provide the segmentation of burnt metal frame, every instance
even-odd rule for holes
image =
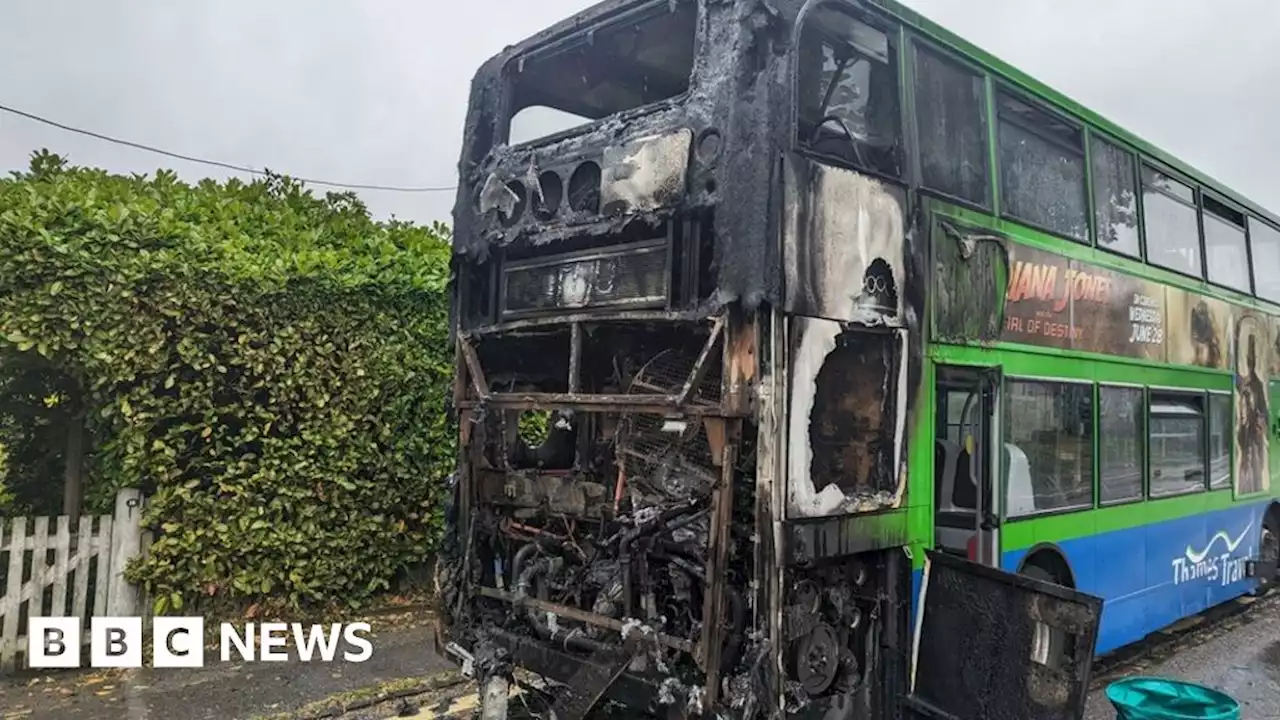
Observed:
[[[711,232],[714,245],[714,211],[709,211],[680,221],[678,237],[673,227],[671,271],[678,274],[673,284],[668,310],[696,307],[703,298],[713,296],[714,287],[704,287],[702,273],[705,261],[714,262],[714,248],[709,253],[703,242]],[[683,262],[677,265],[674,258],[682,258]]]
[[[915,142],[908,131],[915,128],[908,123],[908,98],[902,90],[906,83],[907,70],[902,49],[908,42],[904,26],[901,22],[877,9],[842,0],[808,0],[798,15],[792,37],[792,59],[787,75],[789,86],[786,96],[789,102],[789,145],[794,152],[818,162],[868,175],[883,181],[906,187],[910,186],[914,172],[912,160]],[[799,81],[802,70],[796,60],[799,48],[814,9],[826,5],[832,6],[836,11],[885,33],[889,47],[889,61],[895,77],[898,117],[895,140],[900,166],[897,176],[839,157],[813,150],[799,139],[800,127],[800,112]],[[819,28],[814,30],[824,41],[847,44]],[[855,49],[854,54],[866,56]]]
[[[906,220],[915,219],[919,193],[934,194],[944,200],[987,214],[996,202],[989,182],[984,183],[985,206],[923,188],[915,97],[916,57],[917,45],[927,42],[908,30],[908,24],[894,14],[872,4],[853,0],[804,0],[790,33],[789,64],[786,74],[787,127],[783,145],[796,155],[823,165],[854,171],[906,190]],[[827,3],[886,32],[890,41],[890,58],[894,65],[897,84],[899,174],[895,177],[838,157],[812,151],[799,140],[799,65],[796,54],[811,10]],[[756,613],[764,612],[769,637],[781,638],[781,611],[784,595],[785,565],[794,562],[792,535],[782,530],[826,524],[857,517],[853,515],[801,520],[788,517],[785,499],[787,478],[785,470],[770,479],[769,484],[759,484],[756,491],[767,490],[767,496],[757,498],[757,530],[763,535],[767,532],[769,540],[756,543],[755,570],[762,589],[754,592],[762,601]],[[928,43],[928,50],[985,83],[984,75],[946,50]],[[770,374],[781,374],[783,388],[788,385],[789,364],[774,365],[772,353],[760,357],[762,369],[767,362]],[[984,102],[980,108],[984,138],[991,129],[990,110]],[[784,650],[780,644],[770,650],[770,663],[781,664]],[[775,680],[773,701],[784,707],[782,682]],[[908,362],[899,343],[894,343],[894,353],[903,365]],[[773,401],[782,403],[781,416],[787,417],[785,396],[776,396]],[[991,149],[989,138],[983,154],[989,170]],[[893,660],[884,657],[884,671],[892,673]],[[778,340],[770,342],[768,353],[778,352]],[[932,254],[930,243],[916,251]],[[786,313],[779,313],[783,328],[787,328]],[[774,201],[782,205],[781,193],[774,192]],[[921,337],[927,332],[927,325],[916,330]],[[897,587],[910,593],[910,582]],[[884,629],[891,634],[896,630],[892,623]],[[766,324],[760,331],[780,329]],[[768,502],[767,510],[761,511],[761,502]],[[777,233],[775,242],[782,242],[781,233]],[[890,583],[900,583],[900,578],[892,578]],[[785,339],[790,334],[784,330],[781,337]],[[780,258],[783,248],[777,247]]]
[[[662,296],[647,296],[636,298],[624,298],[596,303],[575,310],[588,310],[592,308],[611,309],[631,307],[642,309],[669,307],[672,289],[673,240],[671,223],[667,223],[665,236],[641,241],[603,246],[563,253],[502,262],[499,271],[497,317],[506,320],[563,312],[563,308],[536,308],[508,310],[508,279],[511,272],[557,266],[563,264],[598,259],[641,255],[662,250],[664,266],[663,274],[664,292]]]
[[[590,28],[585,33],[580,30],[569,33],[510,59],[503,70],[502,96],[499,103],[499,115],[497,145],[509,142],[511,121],[520,110],[512,111],[516,81],[511,66],[520,72],[527,61],[552,57],[564,51],[567,45],[586,37],[588,43],[594,43],[596,30],[620,24],[625,21],[646,18],[663,8],[671,8],[673,0],[649,0],[637,6],[623,7],[608,15],[596,18]],[[695,32],[693,53],[695,61],[687,81],[689,88],[674,96],[620,111],[614,114],[599,118],[591,118],[590,122],[519,144],[514,147],[536,147],[590,131],[607,122],[616,115],[634,116],[647,114],[660,107],[681,104],[690,96],[697,67],[696,59],[702,52],[703,33]],[[693,0],[674,0],[676,2],[689,2]]]
[[[567,408],[603,411],[673,414],[701,416],[708,425],[708,434],[720,438],[720,477],[712,491],[712,530],[709,534],[703,618],[719,618],[725,608],[728,553],[737,455],[741,443],[742,419],[752,407],[742,382],[755,375],[754,361],[759,332],[754,322],[721,314],[702,320],[711,324],[710,332],[679,394],[664,396],[657,400],[638,400],[644,396],[571,393],[495,393],[490,390],[471,338],[499,331],[490,326],[485,333],[460,333],[457,342],[457,357],[454,389],[455,405],[463,411],[461,435],[464,443],[469,441],[471,412],[488,408],[508,410]],[[659,643],[695,656],[706,673],[704,700],[714,706],[720,693],[719,672],[723,631],[718,621],[704,621],[699,642],[695,645],[686,640],[660,635]],[[474,586],[476,595],[557,613],[584,622],[616,630],[622,629],[613,619],[535,599],[523,598],[472,581],[464,566],[463,581]],[[581,346],[581,323],[600,323],[604,317],[585,314],[570,317],[546,318],[520,323],[524,327],[570,326],[571,351],[569,388],[578,388]],[[724,349],[721,360],[724,369],[720,404],[690,404],[691,396],[710,365],[709,360],[718,345]],[[478,443],[470,443],[470,457],[466,457],[460,517],[468,517],[474,490],[471,470],[477,466]],[[672,313],[619,314],[610,317],[616,321],[674,320]],[[469,519],[463,529],[469,545],[474,530]],[[469,593],[459,592],[459,603],[464,602]],[[474,392],[475,399],[467,399],[468,389]]]
[[[993,581],[1042,596],[1085,607],[1093,618],[1100,618],[1103,608],[1102,598],[1082,592],[1077,589],[1042,580],[1020,573],[1013,573],[948,555],[940,550],[925,549],[926,563],[922,590],[924,595],[918,604],[912,646],[918,653],[927,605],[928,589],[932,567],[940,565],[947,571],[970,574],[988,581]],[[1076,637],[1076,664],[1073,675],[1082,689],[1088,690],[1093,662],[1081,658],[1092,657],[1092,650],[1096,645],[1099,626],[1095,621]],[[959,718],[938,708],[917,695],[917,676],[913,657],[913,669],[902,699],[903,706],[916,712],[918,717],[933,718],[940,720],[960,720]],[[1044,611],[1040,603],[1033,603],[1029,616],[1033,619]],[[1083,713],[1083,701],[1078,709]],[[1086,647],[1090,652],[1080,653]]]
[[[654,396],[623,394],[581,393],[581,325],[586,324],[600,324],[600,318],[587,315],[549,319],[534,326],[570,326],[570,352],[566,393],[525,393],[493,392],[488,383],[472,340],[481,333],[460,333],[457,339],[457,353],[461,360],[455,380],[454,397],[455,407],[466,409],[485,407],[513,410],[554,409],[601,409],[627,412],[683,413],[698,416],[738,416],[744,412],[728,408],[723,400],[720,405],[691,402],[694,391],[709,368],[709,358],[726,334],[724,314],[709,318],[712,327],[690,374],[678,394]],[[467,386],[475,393],[473,398],[467,398]],[[670,320],[670,314],[661,314],[662,318]],[[494,328],[489,328],[485,334],[495,333]],[[731,394],[726,392],[721,395],[727,399]],[[615,321],[628,316],[614,316]]]
[[[624,623],[615,618],[581,610],[576,608],[531,597],[520,597],[514,593],[487,586],[478,586],[477,590],[481,596],[506,602],[516,608],[526,607],[545,612],[563,616],[572,620],[619,632],[624,630]],[[655,636],[658,643],[669,648],[691,654],[697,650],[691,641],[659,633]]]
[[[729,602],[724,590],[728,575],[720,570],[725,566],[733,483],[743,421],[755,408],[750,390],[759,370],[759,356],[766,350],[759,340],[767,336],[770,313],[762,312],[745,321],[734,305],[730,305],[726,315],[716,318],[707,311],[646,311],[581,313],[489,324],[458,332],[455,385],[454,390],[462,416],[460,432],[464,439],[473,432],[472,418],[490,408],[505,411],[535,405],[541,410],[550,407],[544,400],[555,400],[551,406],[579,408],[600,412],[628,411],[701,416],[704,423],[722,429],[723,444],[718,453],[722,481],[712,494],[720,515],[713,527],[708,556],[709,577],[708,596],[720,604]],[[606,323],[715,323],[711,334],[723,347],[724,389],[718,406],[705,407],[679,404],[689,395],[683,386],[678,396],[638,396],[589,395],[571,382],[570,393],[526,394],[490,393],[474,343],[476,339],[501,333],[568,326],[571,350],[581,343],[582,324],[595,325]],[[471,542],[475,524],[471,510],[474,506],[475,473],[481,442],[468,442],[461,454],[459,525],[464,544]],[[556,653],[558,662],[568,662],[551,644],[513,637],[497,629],[493,635],[532,655]],[[724,638],[716,609],[704,610],[702,653],[718,653],[721,643],[704,641],[708,638]],[[703,658],[703,667],[708,671],[704,702],[713,706],[720,689],[718,668]],[[507,99],[498,100],[499,117],[493,120],[493,134],[498,143],[509,133],[505,119]],[[469,601],[481,593],[473,573],[465,574],[467,589],[459,594],[459,602]],[[554,43],[572,33],[566,21],[541,37]],[[648,108],[640,108],[617,115],[624,121],[656,108],[670,107],[673,101],[664,101]],[[589,12],[590,23],[618,16],[616,9]],[[699,33],[695,51],[704,56],[708,33]],[[561,135],[590,133],[604,120]],[[767,582],[776,566],[771,555],[761,582]],[[498,68],[518,61],[518,56],[503,58],[492,66]],[[493,282],[493,315],[498,314],[497,283]],[[624,398],[629,402],[644,401],[644,405],[625,406],[614,403]],[[701,245],[702,238],[692,234],[688,239],[689,245]],[[477,236],[473,228],[463,227],[465,237]],[[571,374],[580,372],[580,361],[571,364]],[[772,526],[757,526],[761,534],[773,531]],[[475,155],[471,148],[465,149],[464,158]],[[733,232],[732,223],[726,223],[724,232]],[[714,358],[713,352],[704,347],[703,354]],[[696,380],[696,365],[689,381]],[[542,137],[536,144],[551,142]],[[503,95],[500,82],[496,94]],[[625,676],[618,684],[629,681]]]
[[[551,678],[570,677],[574,671],[580,671],[585,666],[599,666],[595,658],[582,658],[571,655],[565,650],[535,639],[518,635],[495,627],[492,631],[495,640],[508,651],[515,664],[527,668],[533,673]],[[659,693],[660,687],[646,679],[624,672],[605,692],[605,696],[619,701],[643,705]]]
[[[550,316],[541,316],[496,323],[461,333],[468,337],[477,338],[527,330],[561,327],[575,323],[584,324],[677,322],[706,322],[709,318],[705,313],[694,311],[674,311],[640,310],[636,311],[593,312],[586,311]]]
[[[492,256],[482,263],[474,263],[469,267],[459,268],[457,272],[457,286],[453,293],[457,307],[457,322],[461,329],[477,325],[484,326],[495,321],[498,316],[498,277],[499,263]],[[475,301],[482,295],[486,310],[483,314]]]

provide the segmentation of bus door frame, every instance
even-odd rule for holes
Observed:
[[[976,412],[963,412],[961,416],[960,438],[963,446],[971,430],[974,440],[970,455],[970,475],[976,483],[976,509],[973,528],[976,545],[972,560],[991,567],[1000,567],[1000,506],[1002,426],[1000,421],[1004,373],[1001,365],[983,366],[939,363],[936,367],[934,388],[936,393],[968,389],[971,398],[977,398],[979,405]],[[935,422],[946,422],[946,418],[935,418]]]
[[[979,396],[981,405],[981,432],[974,437],[985,442],[975,442],[975,451],[971,457],[974,468],[985,468],[986,478],[973,474],[981,480],[977,483],[977,511],[976,515],[977,559],[983,564],[998,568],[1000,564],[1000,526],[999,517],[1001,449],[1001,410],[1003,375],[1002,365],[981,368],[978,373]],[[987,498],[988,490],[992,496]]]

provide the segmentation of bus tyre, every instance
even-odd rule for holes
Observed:
[[[1060,669],[1068,665],[1066,634],[1062,631],[1042,623],[1037,622],[1031,650],[1032,660],[1048,667]],[[1061,581],[1050,571],[1035,563],[1029,563],[1021,570],[1021,574],[1050,583],[1060,585]]]
[[[1261,530],[1260,539],[1258,572],[1260,593],[1267,592],[1275,587],[1280,576],[1280,512],[1273,508],[1267,513]]]

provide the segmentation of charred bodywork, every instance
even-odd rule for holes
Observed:
[[[657,713],[846,718],[893,717],[906,675],[909,568],[902,523],[861,521],[863,517],[902,518],[906,488],[906,435],[920,378],[921,265],[906,188],[875,175],[830,167],[794,148],[792,61],[802,0],[616,0],[598,5],[494,57],[474,78],[455,211],[453,306],[457,375],[451,404],[459,425],[460,462],[438,578],[447,650],[480,678],[507,678],[519,666],[559,684],[557,718],[580,717],[606,697]],[[529,140],[517,139],[516,121],[548,108],[573,120]],[[877,145],[869,154],[888,166],[900,160],[897,147]]]
[[[770,97],[780,73],[782,19],[750,4],[661,0],[598,5],[486,63],[474,81],[466,129],[455,223],[456,412],[463,449],[439,583],[453,651],[481,677],[502,676],[518,665],[564,685],[557,717],[579,717],[607,694],[637,708],[695,713],[721,705],[722,678],[747,665],[750,694],[765,700],[770,661],[757,620],[760,593],[751,590],[761,561],[756,484],[758,351],[780,280],[772,264],[775,214],[757,205],[778,178],[766,154],[742,153],[743,146],[771,147]],[[514,136],[520,117],[543,107],[576,116],[582,125],[520,143]],[[741,103],[729,82],[760,87],[759,103]]]

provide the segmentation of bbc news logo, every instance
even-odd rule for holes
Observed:
[[[372,632],[369,623],[358,622],[349,624],[313,625],[305,626],[299,623],[248,623],[243,626],[226,623],[220,624],[219,649],[221,661],[284,662],[295,656],[302,662],[332,662],[339,657],[348,662],[365,662],[372,656],[373,648],[369,639],[360,635]],[[27,656],[31,668],[81,668],[82,639],[80,619],[75,617],[31,617],[29,623]],[[90,665],[96,668],[138,668],[142,666],[144,637],[141,617],[92,617],[89,641]],[[200,668],[205,665],[204,619],[200,617],[154,617],[152,624],[152,666],[156,668]],[[291,656],[289,645],[290,637],[294,640]]]

